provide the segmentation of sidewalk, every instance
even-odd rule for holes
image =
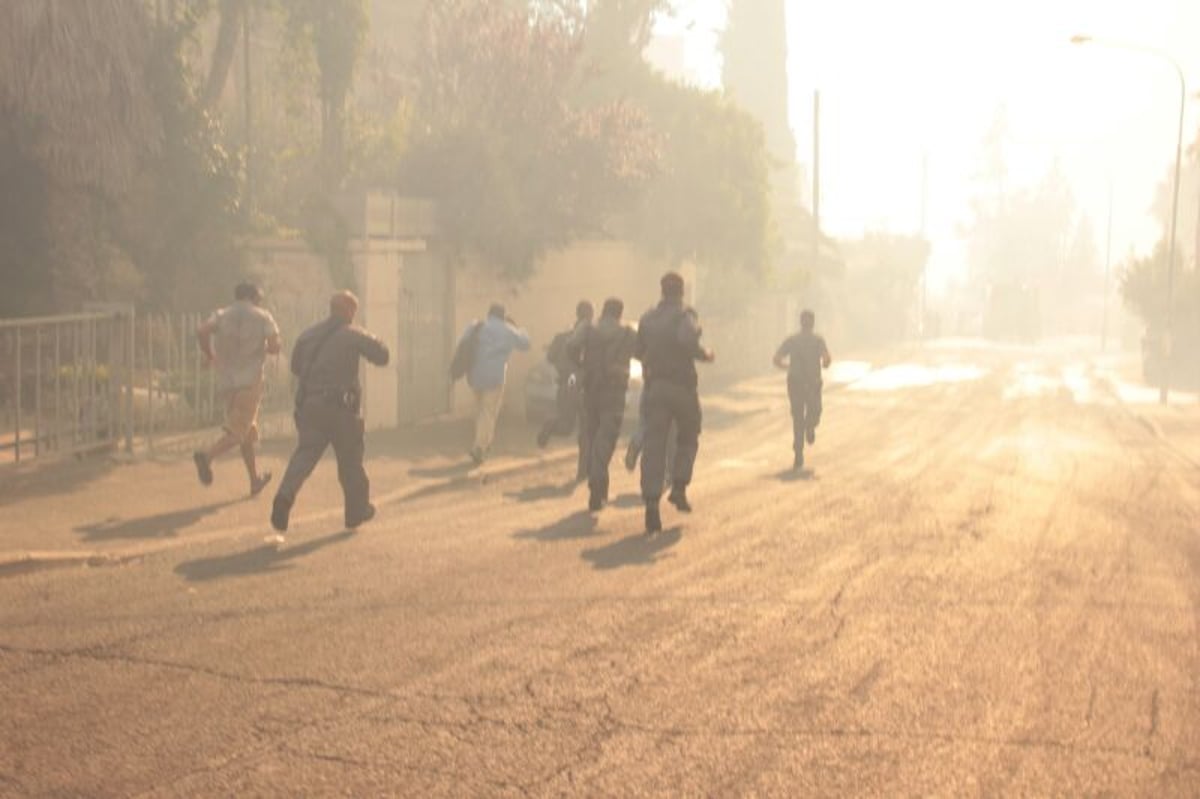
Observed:
[[[272,534],[268,521],[275,483],[281,476],[295,441],[285,438],[266,442],[260,455],[260,469],[272,471],[275,479],[258,498],[249,498],[246,472],[235,452],[215,463],[216,480],[211,487],[199,485],[190,455],[177,454],[148,459],[114,455],[10,469],[0,477],[0,576],[54,566],[116,563],[181,546]],[[548,465],[560,465],[564,474],[573,473],[575,454],[574,439],[559,439],[543,452],[534,446],[534,428],[515,420],[501,425],[492,457],[480,468],[472,468],[466,454],[472,431],[471,420],[438,420],[403,430],[367,435],[367,470],[372,482],[373,501],[381,506],[412,496],[423,496]],[[294,510],[290,532],[304,533],[306,526],[342,526],[342,497],[331,450],[306,484]]]

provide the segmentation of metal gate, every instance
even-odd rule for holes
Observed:
[[[449,267],[437,253],[421,252],[405,256],[399,301],[399,399],[398,419],[403,423],[412,423],[450,411],[450,386],[448,370],[454,338],[452,286]]]

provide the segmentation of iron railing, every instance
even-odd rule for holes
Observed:
[[[190,443],[198,433],[219,426],[224,411],[214,371],[206,365],[198,347],[195,332],[203,314],[137,314],[127,311],[5,320],[0,320],[0,463],[17,463],[53,455],[69,455],[109,448],[152,450]],[[285,355],[268,359],[262,415],[265,420],[282,416],[291,408],[292,385]],[[291,311],[278,320],[286,347],[306,325],[320,318],[317,308]]]

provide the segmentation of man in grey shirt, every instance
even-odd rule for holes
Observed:
[[[213,483],[212,460],[236,447],[240,448],[250,481],[251,496],[259,494],[271,479],[271,474],[257,472],[255,445],[258,439],[257,419],[264,388],[264,371],[266,355],[279,353],[281,349],[279,329],[271,314],[262,307],[262,293],[258,287],[247,282],[236,286],[234,304],[216,312],[197,328],[199,345],[209,364],[216,369],[216,385],[225,404],[224,435],[208,449],[194,452],[194,459],[199,479],[204,486]]]
[[[271,518],[272,525],[280,534],[287,530],[291,510],[300,489],[330,445],[336,454],[339,480],[343,489],[345,524],[351,530],[373,518],[376,510],[369,500],[369,482],[363,463],[365,445],[359,379],[360,357],[377,366],[387,366],[390,355],[385,343],[353,323],[359,306],[358,298],[345,290],[331,297],[329,318],[303,332],[294,347],[291,368],[298,381],[295,418],[299,439],[275,498]]]

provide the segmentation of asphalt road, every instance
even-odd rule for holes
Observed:
[[[428,796],[1169,795],[1200,795],[1200,468],[1187,452],[1159,436],[1085,364],[1067,355],[941,347],[831,391],[809,475],[790,475],[789,424],[780,378],[757,380],[710,398],[691,517],[665,512],[667,532],[646,538],[631,476],[615,477],[616,503],[596,518],[585,513],[586,493],[564,484],[572,468],[561,463],[502,479],[461,481],[382,508],[380,521],[352,536],[318,523],[299,527],[281,549],[239,539],[172,551],[118,567],[45,572],[0,580],[0,794],[113,796],[386,795]]]

